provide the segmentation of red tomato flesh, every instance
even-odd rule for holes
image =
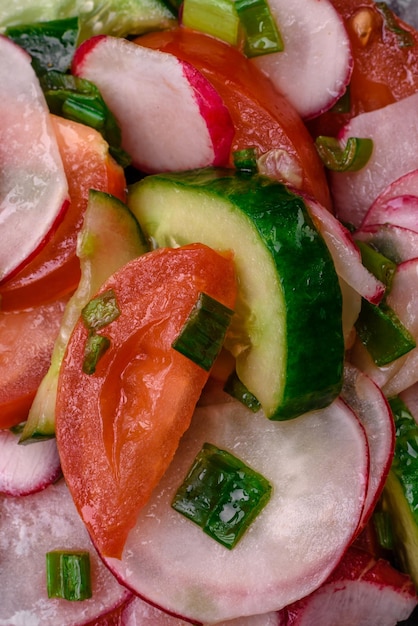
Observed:
[[[64,475],[78,509],[98,549],[107,556],[120,557],[129,531],[135,523],[138,512],[145,503],[171,461],[181,436],[188,427],[196,404],[209,374],[171,347],[202,291],[233,309],[236,296],[236,284],[233,261],[230,254],[224,256],[199,243],[175,249],[163,248],[144,255],[127,264],[104,284],[100,293],[113,288],[121,314],[100,332],[110,338],[110,347],[100,359],[95,373],[91,375],[82,372],[85,345],[88,333],[81,319],[77,324],[71,337],[61,371],[56,410],[56,434]]]
[[[296,159],[303,172],[302,189],[313,196],[326,207],[330,207],[330,196],[322,164],[317,153],[311,137],[297,112],[284,96],[278,93],[267,78],[237,49],[219,40],[201,33],[180,27],[167,31],[149,33],[138,38],[134,41],[141,45],[170,53],[196,67],[213,85],[221,97],[231,116],[235,129],[231,152],[231,166],[233,162],[232,155],[234,151],[256,146],[261,155],[275,148],[285,150]]]
[[[0,289],[3,310],[17,310],[34,306],[54,300],[74,290],[78,284],[80,277],[80,267],[76,252],[77,235],[82,225],[84,213],[88,200],[89,189],[93,188],[114,195],[123,201],[126,201],[126,183],[123,169],[116,163],[109,153],[108,145],[98,132],[84,125],[52,115],[52,119],[69,187],[71,202],[65,216],[52,237],[31,262]]]
[[[66,300],[58,301],[27,310],[12,312],[0,312],[0,428],[9,428],[25,420],[38,387],[48,368],[53,347],[61,322]]]

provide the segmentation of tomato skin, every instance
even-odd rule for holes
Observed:
[[[0,290],[2,309],[6,311],[17,310],[34,306],[55,300],[73,291],[80,280],[80,267],[76,252],[77,235],[81,227],[85,209],[87,205],[89,188],[94,188],[114,195],[123,201],[126,201],[126,183],[123,169],[113,160],[108,151],[108,145],[98,132],[84,125],[51,115],[68,182],[71,201],[64,218],[49,241],[36,256],[15,276],[4,284]]]
[[[418,32],[395,16],[396,24],[406,31],[413,41],[413,46],[403,46],[397,34],[387,27],[383,16],[373,0],[332,0],[333,5],[343,18],[351,42],[354,64],[350,87],[351,108],[349,113],[339,114],[328,112],[308,124],[314,136],[322,134],[337,135],[339,129],[355,115],[380,108],[413,94],[418,90]]]
[[[235,272],[231,256],[224,256],[199,243],[175,249],[163,248],[142,256],[129,263],[106,282],[100,291],[114,290],[121,315],[101,331],[111,342],[110,348],[101,358],[93,375],[82,373],[85,344],[88,332],[81,319],[74,329],[61,370],[56,410],[56,434],[64,475],[78,509],[98,549],[107,556],[120,557],[128,532],[135,522],[138,511],[144,505],[172,459],[181,436],[188,427],[196,404],[209,374],[172,348],[171,344],[178,335],[201,290],[233,309],[236,296]]]
[[[262,154],[274,148],[282,148],[295,157],[303,171],[303,190],[312,195],[325,206],[331,207],[329,192],[323,167],[308,131],[297,112],[284,97],[275,90],[270,82],[240,51],[221,41],[202,33],[179,27],[171,30],[149,33],[134,40],[137,44],[167,52],[172,54],[196,67],[212,84],[220,95],[228,109],[235,127],[235,134],[231,150],[230,165],[234,164],[232,156],[234,151],[254,146]]]
[[[55,339],[58,332],[66,300],[64,299],[31,309],[14,312],[0,312],[0,428],[9,428],[25,420],[29,409],[38,387],[50,364],[50,359]]]

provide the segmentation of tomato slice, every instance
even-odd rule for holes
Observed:
[[[66,301],[63,299],[31,309],[12,312],[0,312],[0,428],[9,428],[25,420],[35,394],[40,383],[48,369],[55,339],[59,329]]]
[[[110,347],[99,360],[95,374],[82,373],[84,352],[88,331],[80,319],[71,337],[61,371],[56,409],[56,434],[64,475],[78,509],[98,549],[107,556],[120,557],[130,528],[134,525],[139,509],[144,505],[172,459],[180,438],[189,425],[196,404],[209,374],[171,347],[202,291],[233,310],[236,296],[236,284],[232,255],[223,256],[200,243],[175,249],[163,248],[146,254],[127,264],[104,284],[100,294],[113,288],[121,315],[98,332],[110,338]]]
[[[323,168],[309,133],[297,112],[284,97],[275,90],[270,82],[240,51],[221,41],[201,33],[181,27],[170,30],[150,33],[135,39],[137,44],[171,53],[195,66],[212,84],[219,93],[230,113],[235,127],[235,133],[231,153],[232,166],[232,152],[254,146],[262,154],[275,148],[284,150],[294,157],[301,168],[303,177],[302,189],[315,197],[325,206],[330,207],[329,192]]]
[[[126,200],[126,183],[123,169],[119,166],[109,154],[108,145],[98,132],[84,125],[52,115],[52,118],[68,182],[71,202],[65,216],[52,237],[35,258],[20,272],[2,286],[0,293],[3,310],[19,310],[52,301],[70,292],[77,286],[80,276],[80,267],[76,252],[77,235],[81,227],[88,200],[88,191],[92,188],[112,194],[124,201]]]
[[[350,97],[351,105],[349,113],[339,114],[328,112],[308,124],[314,135],[326,134],[335,136],[340,128],[352,117],[360,113],[378,109],[415,93],[418,88],[418,32],[394,15],[388,20],[373,0],[331,0],[343,19],[351,41],[354,63],[350,87]]]

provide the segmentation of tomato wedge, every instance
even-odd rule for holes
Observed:
[[[350,87],[350,112],[340,114],[327,112],[309,124],[315,136],[321,134],[336,135],[339,129],[352,117],[360,113],[378,109],[415,93],[418,88],[418,32],[410,26],[402,22],[397,16],[378,6],[373,0],[332,0],[333,4],[342,17],[351,41],[354,63]]]
[[[230,308],[235,307],[236,285],[233,261],[230,254],[223,256],[200,243],[175,249],[162,248],[144,255],[130,262],[112,276],[102,287],[101,294],[113,289],[120,312],[120,316],[99,331],[110,339],[110,347],[99,360],[94,374],[82,373],[84,353],[88,332],[82,320],[78,322],[71,337],[61,371],[56,409],[56,434],[64,475],[78,509],[98,549],[107,556],[120,557],[127,535],[134,524],[139,510],[146,502],[171,461],[181,436],[188,427],[196,404],[209,374],[171,347],[197,300],[199,293],[203,292]]]
[[[267,78],[238,50],[223,42],[202,33],[180,27],[171,30],[149,33],[138,38],[134,41],[141,45],[171,53],[194,66],[208,79],[219,93],[230,113],[235,127],[235,133],[231,153],[231,165],[233,151],[255,146],[261,155],[273,149],[282,149],[295,158],[302,171],[302,189],[315,197],[324,206],[330,207],[329,192],[323,168],[311,138],[299,115],[285,97],[277,92]]]
[[[29,409],[38,387],[49,366],[52,351],[55,339],[59,329],[66,301],[63,299],[31,309],[13,312],[0,312],[0,428],[9,428],[25,420]]]
[[[108,145],[98,132],[84,125],[52,115],[52,118],[69,187],[71,202],[65,216],[52,237],[44,247],[25,268],[2,286],[0,293],[3,310],[11,311],[31,307],[57,299],[73,290],[78,283],[80,276],[80,267],[76,252],[77,234],[81,227],[90,188],[110,193],[123,201],[126,199],[126,185],[124,171],[109,154]]]

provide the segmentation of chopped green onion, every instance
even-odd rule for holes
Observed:
[[[283,41],[281,36],[266,0],[235,0],[235,7],[244,32],[244,54],[250,58],[275,52],[279,52],[283,51],[284,47]]]
[[[89,81],[72,75],[55,71],[51,71],[40,77],[41,86],[51,112],[66,118],[89,126],[100,132],[109,145],[109,151],[119,164],[125,167],[130,163],[130,158],[121,147],[121,131],[115,118],[105,103],[97,87]]]
[[[361,241],[355,241],[360,250],[363,265],[381,281],[386,285],[388,293],[390,291],[393,279],[398,265],[374,248],[372,245]]]
[[[81,601],[92,597],[91,579],[90,570],[90,556],[88,552],[66,551],[51,551],[46,554],[47,584],[47,592],[49,598],[60,598],[72,601]]]
[[[370,303],[362,298],[362,304],[360,313],[355,325],[359,337],[361,341],[365,346],[376,364],[380,367],[388,364],[412,350],[416,345],[414,338],[401,322],[395,313],[388,305],[383,302],[378,306]]]
[[[350,87],[348,86],[344,93],[337,101],[330,110],[331,113],[338,114],[349,113],[351,109],[351,100]]]
[[[257,173],[258,169],[257,160],[256,149],[253,147],[234,151],[233,156],[234,165],[237,171],[242,174],[249,174],[251,175]]]
[[[391,518],[388,512],[384,510],[380,510],[376,509],[373,514],[372,518],[373,526],[375,530],[379,544],[382,548],[388,550],[392,550],[394,546],[394,541],[392,523]]]
[[[69,69],[76,47],[76,43],[78,35],[78,18],[73,18],[59,20],[15,26],[11,26],[6,29],[5,34],[17,44],[28,52],[32,58],[32,65],[36,73],[40,76],[47,72],[54,70],[65,72]]]
[[[115,320],[121,314],[117,302],[115,292],[111,289],[110,289],[90,301],[82,310],[81,315],[86,327],[90,330],[96,331],[106,326]]]
[[[370,158],[373,150],[373,141],[369,138],[362,138],[352,137],[348,138],[345,148],[342,148],[339,141],[333,137],[320,136],[314,141],[319,155],[326,167],[331,170],[340,172],[357,171],[364,167]]]
[[[399,47],[411,47],[415,45],[415,43],[413,35],[399,25],[393,12],[385,2],[376,2],[376,6],[377,8],[383,16],[386,28],[395,34],[397,37]]]
[[[223,390],[231,396],[239,401],[254,412],[256,412],[261,409],[261,405],[257,398],[251,393],[241,381],[237,375],[235,371],[229,376],[224,386]]]
[[[240,23],[235,7],[235,3],[231,0],[184,0],[183,4],[181,21],[184,26],[210,35],[228,43],[233,46],[237,46],[239,41]]]
[[[110,341],[108,337],[96,334],[94,331],[89,333],[86,343],[85,348],[82,370],[85,374],[91,375],[95,373],[98,363],[100,359],[110,347]]]
[[[205,443],[195,460],[188,474],[173,499],[172,507],[202,528],[205,533],[229,549],[233,548],[270,499],[272,487],[266,479],[227,451],[222,450],[211,444]]]
[[[232,316],[234,312],[224,305],[204,293],[200,293],[198,299],[177,339],[173,342],[172,347],[208,372],[210,370],[222,347],[226,332],[230,324]]]

